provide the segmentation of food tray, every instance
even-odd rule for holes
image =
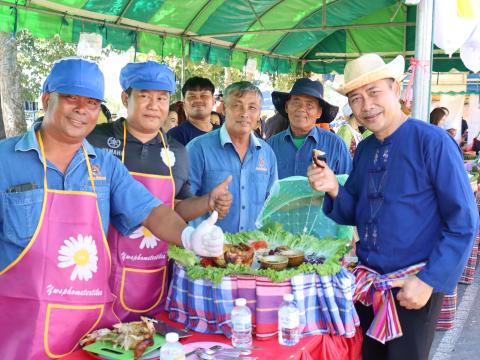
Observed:
[[[122,360],[130,360],[134,359],[134,350],[125,350],[119,346],[115,346],[110,342],[103,342],[99,341],[83,347],[83,350],[103,356],[111,359]],[[143,355],[145,355],[161,347],[165,342],[165,337],[158,334],[155,334],[153,338],[154,344],[146,349]]]

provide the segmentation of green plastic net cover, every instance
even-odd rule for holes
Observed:
[[[284,229],[294,234],[305,234],[312,235],[320,239],[325,238],[333,238],[347,242],[352,239],[353,231],[353,227],[337,224],[323,213],[322,208],[325,193],[313,190],[310,186],[307,178],[300,176],[293,176],[275,182],[265,203],[256,221],[256,225],[259,229],[264,225],[272,222],[282,224]],[[348,175],[338,175],[337,178],[340,184],[344,184]]]

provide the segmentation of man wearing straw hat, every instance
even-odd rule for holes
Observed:
[[[313,189],[327,193],[322,210],[337,223],[357,225],[360,239],[356,246],[359,265],[354,271],[356,278],[355,300],[362,328],[366,334],[363,345],[363,359],[428,359],[436,322],[442,303],[443,294],[452,293],[460,277],[470,252],[478,223],[478,213],[464,168],[460,149],[453,139],[444,131],[425,122],[410,118],[402,113],[399,101],[401,89],[399,81],[404,69],[404,58],[399,56],[387,64],[376,54],[368,54],[348,63],[345,69],[345,84],[336,91],[346,96],[355,117],[374,134],[360,143],[355,154],[353,169],[344,187],[339,185],[332,171],[325,162],[309,167],[308,176]]]

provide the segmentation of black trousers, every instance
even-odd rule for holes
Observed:
[[[366,335],[366,333],[373,319],[373,312],[372,307],[367,307],[358,302],[354,305],[360,318],[361,326],[364,334],[362,348],[363,360],[428,360],[430,350],[433,340],[437,321],[442,305],[444,293],[434,293],[430,299],[424,307],[418,310],[409,310],[401,306],[395,298],[395,303],[400,322],[402,328],[403,336],[383,344],[372,338]]]

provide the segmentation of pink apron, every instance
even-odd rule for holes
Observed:
[[[128,321],[137,320],[141,314],[149,316],[163,310],[167,291],[167,280],[168,258],[167,260],[168,243],[158,239],[147,229],[142,226],[128,236],[121,235],[114,227],[110,225],[107,237],[112,253],[112,274],[110,280],[111,291],[118,297],[113,308],[122,321]],[[146,187],[151,193],[165,204],[173,208],[175,192],[171,166],[169,150],[166,145],[162,132],[160,131],[160,136],[164,145],[165,156],[170,175],[166,176],[155,175],[131,172],[132,176]],[[124,124],[124,134],[122,156],[122,163],[125,158],[126,128]]]
[[[75,350],[81,337],[98,327],[109,326],[118,321],[112,311],[113,296],[108,286],[108,281],[111,264],[110,255],[101,222],[95,192],[52,190],[48,188],[46,173],[46,160],[41,137],[38,133],[44,168],[44,197],[40,219],[36,230],[31,240],[19,257],[0,273],[0,353],[2,359],[17,360],[35,360],[61,357]],[[90,163],[86,152],[83,147],[92,188],[95,191]]]

